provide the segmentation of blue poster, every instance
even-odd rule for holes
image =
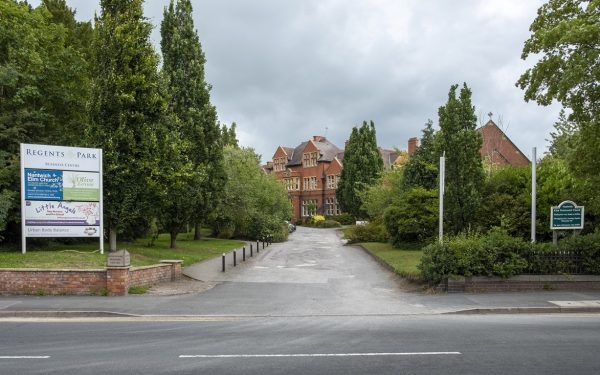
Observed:
[[[25,169],[25,200],[63,200],[63,171],[57,170],[49,170]]]

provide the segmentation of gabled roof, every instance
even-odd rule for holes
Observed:
[[[530,164],[530,161],[512,141],[504,132],[501,128],[496,125],[491,119],[486,124],[476,130],[482,135],[483,143],[480,152],[482,156],[496,157],[505,163],[514,166],[525,166]],[[490,136],[490,134],[494,134],[494,136]]]
[[[288,166],[302,165],[302,156],[305,149],[308,145],[310,143],[314,144],[319,151],[320,155],[318,161],[326,161],[330,162],[343,151],[323,137],[319,137],[319,140],[311,140],[303,142],[295,148],[294,148],[292,152],[287,152],[289,159]],[[291,148],[288,149],[292,150]]]

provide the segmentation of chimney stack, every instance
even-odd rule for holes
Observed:
[[[417,137],[413,137],[408,140],[408,153],[409,155],[413,155],[415,153],[418,146],[419,141]]]

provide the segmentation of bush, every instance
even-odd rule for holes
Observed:
[[[326,220],[324,216],[322,215],[315,215],[311,217],[311,223],[315,225],[316,226],[318,226],[320,222],[322,222]]]
[[[582,236],[575,236],[567,238],[559,242],[558,247],[558,251],[574,252],[579,253],[582,258],[582,272],[589,274],[600,274],[600,232],[597,232]]]
[[[345,236],[348,240],[349,243],[364,242],[388,242],[389,237],[382,222],[378,220],[376,220],[363,225],[356,225],[349,228],[345,231]]]
[[[498,276],[506,278],[523,273],[527,269],[529,264],[527,260],[532,248],[531,244],[521,239],[512,237],[499,230],[492,230],[486,235],[459,235],[455,237],[445,239],[444,244],[434,243],[425,247],[420,267],[424,279],[431,283],[435,284],[452,275],[458,275],[467,277],[474,276]]]
[[[340,215],[334,216],[329,216],[328,219],[331,219],[336,221],[343,225],[351,225],[355,224],[355,219],[352,215],[345,213]]]
[[[405,242],[426,242],[435,235],[438,221],[438,198],[436,190],[427,190],[423,188],[414,188],[402,194],[396,202],[384,212],[384,219],[385,227],[390,236],[392,242],[396,247]]]
[[[341,224],[338,222],[334,220],[325,220],[323,221],[319,221],[316,226],[319,228],[336,228],[341,227]]]

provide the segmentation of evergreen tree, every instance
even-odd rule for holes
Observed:
[[[221,129],[217,120],[216,108],[210,103],[210,87],[205,80],[204,65],[206,61],[198,36],[194,28],[191,2],[187,0],[172,1],[164,11],[164,17],[161,26],[161,48],[163,56],[163,71],[167,79],[170,90],[169,97],[169,107],[181,122],[182,136],[190,142],[188,155],[195,168],[206,173],[206,178],[196,186],[196,197],[192,202],[194,207],[195,239],[200,239],[200,225],[215,207],[223,195],[223,188],[226,177],[223,165],[223,145]]]
[[[94,41],[93,80],[90,110],[90,125],[88,129],[89,145],[103,149],[104,159],[104,215],[110,236],[110,251],[116,250],[117,231],[122,233],[135,224],[149,220],[152,213],[153,188],[158,173],[157,136],[156,130],[164,112],[164,101],[159,92],[158,57],[150,42],[151,24],[143,17],[142,0],[101,0],[101,15],[95,19],[96,33]]]
[[[377,147],[375,126],[372,120],[368,125],[365,120],[360,128],[353,128],[347,145],[344,154],[343,167],[336,195],[342,210],[356,217],[363,217],[367,214],[361,209],[362,204],[360,192],[364,190],[370,185],[377,180],[383,170],[383,160]]]
[[[439,158],[435,136],[435,132],[432,120],[428,120],[424,129],[419,146],[413,155],[411,155],[404,169],[402,184],[402,189],[406,191],[412,188],[419,187],[431,190],[437,188],[438,166],[438,162]]]
[[[237,137],[236,130],[237,124],[233,121],[229,129],[226,124],[223,124],[221,130],[222,134],[222,138],[224,146],[228,146],[239,147]]]
[[[459,97],[455,97],[458,85],[453,85],[450,89],[446,105],[439,108],[440,142],[440,150],[446,154],[446,166],[445,211],[444,216],[451,232],[456,233],[468,229],[474,221],[481,199],[481,191],[484,180],[484,172],[481,157],[479,152],[482,144],[481,136],[476,130],[476,120],[475,109],[471,102],[471,92],[465,83],[461,89]]]

